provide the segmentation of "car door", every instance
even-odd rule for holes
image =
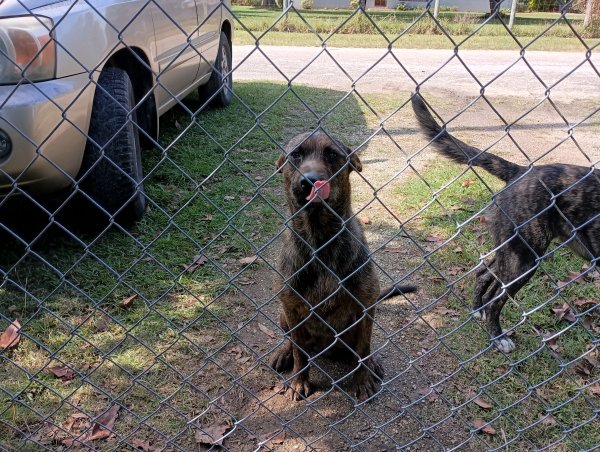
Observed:
[[[154,0],[150,3],[152,10],[152,15],[155,31],[156,55],[159,71],[156,80],[158,84],[156,95],[159,113],[163,113],[192,89],[198,72],[200,57],[199,53],[194,44],[198,39],[198,15],[195,0]]]
[[[202,52],[202,57],[200,63],[200,69],[198,78],[203,77],[211,71],[217,55],[220,33],[222,14],[222,0],[197,0],[198,18],[200,25],[198,38],[196,47]]]

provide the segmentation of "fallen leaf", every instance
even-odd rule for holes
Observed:
[[[277,337],[277,335],[271,330],[266,326],[260,323],[258,324],[258,328],[270,338],[272,339],[276,339]]]
[[[383,249],[383,251],[391,253],[404,253],[406,250],[406,248],[400,247],[391,247],[385,246]]]
[[[365,216],[359,216],[358,218],[361,223],[365,225],[367,225],[371,224],[371,219],[369,217]]]
[[[459,246],[455,248],[454,247],[453,252],[458,253],[459,253],[463,252],[463,248]]]
[[[121,302],[121,306],[125,308],[129,308],[133,305],[133,301],[137,298],[138,294],[135,294],[128,297]]]
[[[201,266],[207,263],[208,259],[203,255],[195,255],[191,264],[187,265],[184,264],[182,265],[186,272],[191,273]]]
[[[132,442],[133,446],[137,449],[139,449],[145,452],[148,452],[152,450],[150,444],[149,440],[144,440],[136,438],[133,438]]]
[[[458,266],[450,266],[447,270],[447,275],[451,276],[455,276],[464,271],[464,270],[462,267]]]
[[[93,426],[92,430],[90,434],[86,439],[86,441],[92,441],[100,439],[105,439],[109,437],[113,432],[114,425],[119,411],[120,409],[120,405],[115,404],[107,411],[98,417],[95,422]]]
[[[283,444],[285,439],[286,434],[285,430],[275,430],[277,431],[270,432],[260,436],[259,441],[263,446],[269,449],[273,449],[274,446]]]
[[[223,436],[231,427],[230,421],[220,421],[210,426],[202,427],[202,429],[195,432],[195,440],[197,444],[221,446],[223,442]]]
[[[492,405],[481,398],[477,397],[479,398],[474,399],[473,402],[482,408],[487,410],[492,408]]]
[[[589,387],[590,391],[595,395],[599,395],[600,397],[600,382],[598,383],[596,383],[590,386]]]
[[[546,340],[546,342],[545,342],[548,347],[555,352],[558,352],[559,348],[558,341],[558,337],[554,337],[554,338]]]
[[[108,327],[108,321],[107,317],[104,315],[100,317],[99,317],[94,324],[94,327],[97,332],[105,332]]]
[[[560,320],[564,319],[571,322],[575,322],[576,319],[575,316],[571,310],[570,306],[566,303],[561,304],[563,305],[559,304],[553,306],[552,311],[558,316],[559,320]]]
[[[242,258],[238,260],[239,264],[245,267],[246,266],[253,264],[257,259],[259,257],[256,255],[252,255],[254,256],[250,256]]]
[[[548,426],[552,426],[556,424],[557,422],[555,418],[551,415],[547,415],[545,416],[542,414],[540,414],[540,419],[544,419],[542,420],[542,424]]]
[[[67,366],[55,366],[47,369],[49,373],[53,374],[54,376],[58,378],[65,383],[70,381],[74,379],[76,375],[72,369]]]
[[[7,328],[0,337],[0,349],[8,349],[15,348],[18,344],[20,340],[20,335],[19,331],[21,326],[18,320],[14,320]]]
[[[256,175],[255,180],[259,181],[264,179],[264,177],[262,176],[257,176]]]
[[[597,300],[587,299],[580,299],[574,301],[575,306],[581,307],[589,305],[595,305],[599,303]]]
[[[251,285],[256,283],[256,281],[250,278],[240,277],[236,279],[236,282],[241,285]]]
[[[445,240],[442,236],[434,234],[432,235],[430,235],[425,238],[425,241],[430,242],[434,242],[436,243],[445,241]]]
[[[587,377],[591,375],[590,369],[588,367],[584,362],[580,362],[576,364],[574,368],[575,372],[585,377]]]
[[[480,419],[473,420],[473,424],[477,429],[482,431],[490,435],[494,435],[496,434],[496,430],[489,425],[484,421]]]
[[[231,201],[236,199],[235,198],[234,196],[231,196],[227,195],[229,196],[224,196],[224,198],[223,199],[227,201]]]
[[[254,161],[250,159],[244,159],[243,162],[247,164],[254,163]]]
[[[181,130],[182,128],[181,124],[177,121],[179,120],[175,120],[175,123],[174,124],[176,129]]]
[[[435,309],[435,312],[441,315],[446,316],[458,316],[459,312],[453,309],[451,309],[441,306],[440,306]]]
[[[12,305],[8,307],[8,309],[9,313],[13,313],[14,312],[18,309],[16,305]]]
[[[210,214],[206,214],[202,219],[202,221],[212,221],[213,219],[213,215],[209,213]]]
[[[471,179],[467,179],[463,181],[461,185],[463,188],[467,188],[474,184],[475,184],[475,180]]]

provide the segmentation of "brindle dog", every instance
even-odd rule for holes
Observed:
[[[493,203],[486,213],[486,221],[495,240],[496,250],[494,258],[477,271],[473,305],[475,318],[488,319],[488,330],[497,347],[507,353],[516,347],[509,338],[503,336],[499,318],[500,312],[509,296],[513,297],[534,274],[552,240],[556,238],[566,243],[577,254],[587,259],[597,259],[600,255],[600,170],[587,167],[564,164],[554,164],[535,166],[521,166],[473,147],[453,137],[443,128],[439,126],[418,94],[412,97],[412,105],[422,130],[441,154],[459,163],[479,166],[507,183],[506,187],[495,195]]]
[[[278,373],[293,368],[293,379],[290,385],[292,399],[298,400],[311,394],[312,390],[309,380],[309,357],[326,350],[330,357],[353,361],[358,369],[353,374],[352,389],[356,397],[361,400],[371,397],[377,389],[377,381],[384,377],[383,367],[371,353],[372,324],[377,301],[399,294],[417,290],[412,286],[397,286],[388,288],[381,292],[378,279],[362,229],[351,208],[351,190],[349,177],[352,170],[361,171],[362,166],[358,156],[347,147],[322,132],[313,132],[296,136],[287,145],[276,166],[283,172],[286,198],[291,218],[284,235],[279,265],[281,290],[279,296],[282,306],[280,325],[290,339],[271,359],[270,364]]]

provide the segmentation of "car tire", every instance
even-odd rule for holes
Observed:
[[[79,186],[96,207],[99,207],[121,224],[130,224],[141,218],[146,206],[143,184],[143,175],[141,161],[141,151],[133,87],[126,71],[116,68],[105,68],[99,76],[94,98],[87,143],[79,175]]]
[[[204,103],[210,99],[210,105],[216,107],[225,107],[231,103],[233,96],[232,59],[232,49],[231,44],[226,34],[221,32],[218,52],[212,73],[208,83],[199,87],[199,96],[202,103]]]

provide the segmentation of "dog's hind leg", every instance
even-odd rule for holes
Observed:
[[[483,265],[476,273],[476,283],[474,291],[474,295],[472,309],[473,307],[473,317],[477,319],[486,320],[486,310],[484,306],[483,299],[484,295],[489,291],[496,291],[499,284],[494,274],[495,270],[495,257],[487,264]]]

